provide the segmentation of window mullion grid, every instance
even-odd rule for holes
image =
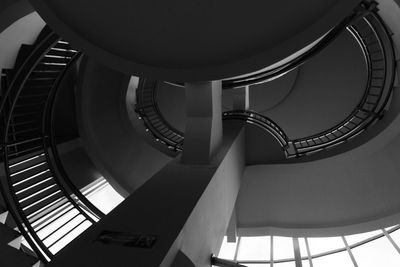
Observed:
[[[341,236],[342,239],[345,245],[347,251],[355,267],[358,267],[358,265],[354,256],[349,245],[348,245],[347,241],[344,236]]]

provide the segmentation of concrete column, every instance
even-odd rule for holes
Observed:
[[[236,110],[248,110],[249,108],[249,86],[245,86],[245,87],[234,89],[233,96],[233,109]]]
[[[240,185],[245,163],[244,125],[233,122],[224,126],[224,140],[218,153],[212,159],[209,165],[196,165],[182,164],[179,159],[174,159],[165,167],[138,189],[108,215],[90,228],[60,252],[57,256],[48,266],[65,267],[75,266],[80,267],[94,266],[101,267],[145,266],[150,267],[179,267],[186,262],[189,266],[204,267],[209,267],[211,255],[217,253],[227,229],[234,207]]]
[[[186,101],[186,124],[184,145],[182,158],[182,162],[186,164],[208,164],[212,156],[213,156],[220,146],[222,141],[222,118],[221,99],[222,93],[221,88],[221,81],[214,81],[210,82],[200,82],[188,83],[185,85]]]

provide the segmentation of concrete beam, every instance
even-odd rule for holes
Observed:
[[[240,184],[245,163],[244,156],[244,129],[242,124],[234,123],[226,125],[224,141],[218,154],[213,157],[209,165],[195,165],[183,164],[176,158],[144,184],[108,215],[75,240],[59,253],[49,266],[65,267],[74,266],[96,266],[100,267],[133,265],[150,267],[167,266],[174,266],[177,262],[176,257],[180,251],[197,267],[209,267],[211,255],[217,253],[220,247],[233,211]]]

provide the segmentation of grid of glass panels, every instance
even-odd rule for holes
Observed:
[[[229,260],[236,261],[243,265],[251,267],[335,267],[374,267],[378,266],[393,267],[400,267],[400,225],[396,225],[391,227],[364,233],[345,236],[329,237],[318,237],[296,238],[276,236],[239,237],[235,243],[229,243],[225,237],[218,257]]]

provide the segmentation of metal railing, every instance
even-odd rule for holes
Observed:
[[[291,142],[281,127],[272,120],[267,117],[260,114],[256,112],[249,110],[233,110],[229,111],[223,113],[223,120],[238,120],[245,121],[246,123],[254,125],[262,129],[267,132],[271,135],[278,141],[287,157],[294,152],[294,148]]]
[[[164,144],[172,151],[181,151],[183,146],[183,142],[184,138],[182,133],[173,127],[165,120],[160,111],[157,104],[157,93],[158,81],[142,78],[140,78],[138,87],[136,91],[137,101],[135,108],[135,110],[139,115],[139,119],[141,119],[146,127],[146,131],[148,131],[154,136],[155,140]]]
[[[317,134],[299,139],[291,140],[296,150],[295,154],[289,155],[292,157],[298,157],[303,155],[310,154],[347,142],[360,134],[384,115],[384,110],[391,96],[395,74],[395,63],[392,43],[389,34],[378,16],[374,14],[370,14],[349,26],[348,30],[358,42],[363,51],[368,71],[368,75],[365,93],[357,106],[350,115],[338,124],[327,130]]]

